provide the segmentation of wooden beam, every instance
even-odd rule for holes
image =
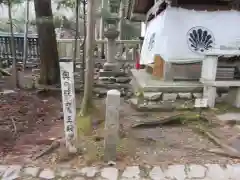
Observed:
[[[170,4],[170,1],[168,0],[160,0],[158,1],[157,1],[153,7],[147,12],[146,19],[146,25],[147,23],[148,18],[149,20],[149,17],[151,14],[155,16],[160,6],[164,3]]]
[[[141,21],[141,22],[145,21],[146,17],[145,14],[133,13],[132,12],[130,19],[130,20],[135,21]]]
[[[174,6],[178,6],[178,0],[171,0],[171,4],[169,5]]]

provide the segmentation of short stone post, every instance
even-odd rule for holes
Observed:
[[[206,55],[205,59],[202,61],[202,65],[201,78],[203,81],[209,81],[214,82],[216,78],[217,67],[218,61],[218,56],[216,55]],[[208,107],[213,108],[214,108],[215,105],[216,95],[217,97],[216,88],[217,87],[211,86],[204,85],[203,96],[203,97],[208,99]]]
[[[117,90],[109,90],[107,93],[106,106],[105,125],[105,133],[104,152],[104,161],[108,162],[111,161],[116,161],[117,151],[116,153],[117,144],[119,140],[119,118],[120,98],[120,92]]]

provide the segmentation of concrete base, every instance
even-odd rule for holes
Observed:
[[[228,103],[234,106],[235,107],[240,108],[240,88],[236,87],[231,87],[229,90],[229,92],[226,99],[227,103]]]
[[[152,75],[148,74],[144,69],[138,70],[133,69],[131,70],[133,78],[132,79],[132,83],[133,89],[140,89],[145,92],[164,92],[168,93],[183,92],[202,92],[203,88],[203,85],[199,82],[180,81],[176,82],[159,80],[160,79],[155,79]]]

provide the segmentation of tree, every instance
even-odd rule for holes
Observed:
[[[76,1],[75,5],[76,4],[75,10],[76,20],[76,24],[75,28],[76,30],[75,34],[74,49],[73,56],[74,68],[74,72],[75,70],[76,65],[75,67],[77,52],[77,46],[78,48],[77,44],[79,37],[79,2],[81,1],[77,0]]]
[[[29,17],[29,4],[30,0],[26,0],[25,15],[25,25],[24,40],[24,47],[23,62],[23,66],[25,70],[26,67],[26,63],[28,55],[28,33]]]
[[[94,40],[94,32],[95,28],[94,15],[94,1],[96,0],[88,0],[87,11],[87,27],[86,46],[86,65],[84,89],[84,95],[82,103],[81,112],[80,111],[81,116],[85,116],[87,113],[89,109],[93,104],[92,103],[92,92],[93,88],[94,64],[93,58]]]
[[[16,56],[15,43],[14,39],[13,26],[12,17],[11,10],[12,4],[11,0],[8,0],[8,11],[9,21],[11,36],[10,45],[11,43],[11,53],[13,58],[12,63],[13,61],[12,65],[13,69],[12,73],[13,75],[13,79],[15,87],[19,87],[18,77],[17,62]]]
[[[58,57],[58,51],[57,46],[56,35],[54,26],[53,21],[53,15],[51,5],[51,0],[34,0],[35,11],[36,15],[36,20],[38,36],[39,41],[40,55],[40,82],[38,83],[49,85],[59,83],[60,79],[59,73],[60,73]]]
[[[12,14],[11,9],[12,11],[12,4],[13,2],[18,3],[20,2],[20,0],[16,0],[14,1],[10,0],[0,1],[0,4],[7,4],[8,8],[9,27],[11,35],[10,42],[10,46],[12,57],[13,58],[12,61],[13,62],[12,65],[12,70],[13,68],[12,74],[13,76],[14,86],[18,88],[19,86],[18,78],[17,63],[16,55],[15,44],[14,38],[13,25]]]

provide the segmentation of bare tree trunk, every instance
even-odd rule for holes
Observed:
[[[24,49],[23,62],[23,66],[24,70],[26,68],[26,64],[28,55],[28,32],[29,16],[29,4],[30,0],[26,0],[25,15],[25,25],[24,40]]]
[[[13,26],[12,17],[11,11],[12,7],[11,0],[8,0],[8,12],[9,20],[11,35],[11,43],[10,41],[11,47],[11,49],[12,59],[13,57],[12,62],[12,71],[13,69],[12,74],[14,83],[13,83],[16,88],[18,88],[19,87],[18,76],[17,62],[16,55],[15,43],[14,38]]]
[[[51,5],[51,0],[34,0],[35,9],[37,26],[38,33],[38,37],[40,49],[40,58],[41,64],[40,77],[40,81],[39,83],[48,85],[52,85],[60,82],[59,69],[59,61],[55,30],[53,22],[53,17]]]
[[[101,16],[100,25],[100,39],[103,40],[104,38],[104,28],[105,22],[104,24],[104,20]],[[102,43],[101,46],[101,58],[104,59],[105,57],[105,50],[104,43]],[[107,8],[108,10],[108,0],[102,0],[102,8],[105,9]]]
[[[74,72],[76,68],[77,51],[78,46],[79,45],[77,45],[79,37],[79,0],[76,0],[75,12],[76,18],[76,28],[75,26],[76,31],[75,35],[74,48],[74,55],[73,59],[74,63],[73,62],[74,66]]]
[[[85,44],[86,40],[86,1],[88,0],[83,0],[83,25],[84,25],[83,29],[84,39],[80,48],[81,48],[82,51],[83,49],[82,64],[82,68],[81,66],[82,73],[82,77],[81,79],[84,85],[85,74],[84,69],[85,71],[85,64],[86,48]]]
[[[84,91],[84,95],[82,103],[81,111],[81,115],[83,116],[87,114],[88,109],[92,104],[92,93],[93,87],[94,63],[93,57],[94,43],[94,32],[95,28],[94,15],[94,1],[96,0],[88,0],[87,9],[87,29],[86,48],[86,67],[85,76]]]

